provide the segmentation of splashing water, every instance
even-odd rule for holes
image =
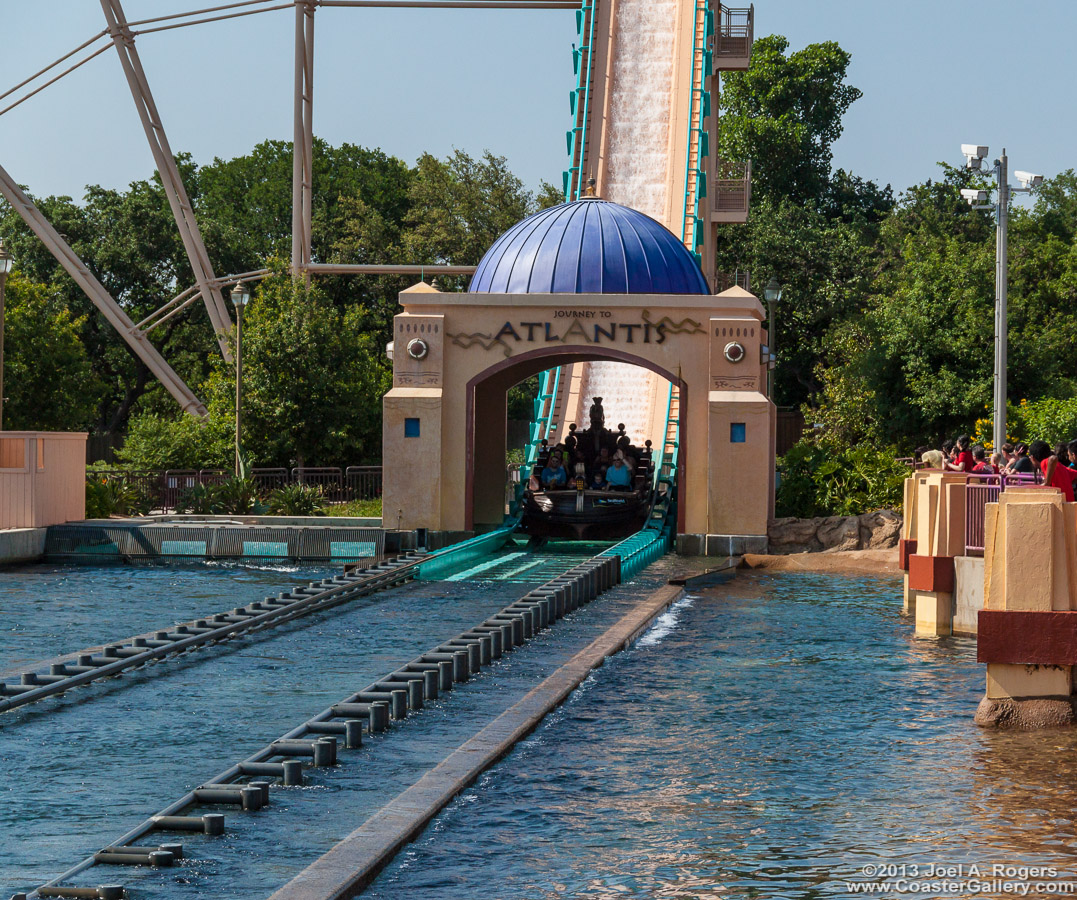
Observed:
[[[662,423],[654,421],[656,413],[655,397],[663,398],[669,383],[653,372],[628,363],[602,361],[586,364],[582,384],[582,395],[585,401],[581,404],[577,424],[582,429],[589,428],[589,408],[594,397],[603,397],[606,428],[616,432],[618,424],[624,423],[626,432],[634,444],[641,447],[648,438],[657,444],[664,436],[653,432],[661,430]]]
[[[674,51],[676,12],[676,0],[620,0],[617,7],[617,50],[613,63],[610,91],[611,116],[608,135],[607,177],[604,190],[606,198],[641,211],[669,226],[667,211],[669,200],[669,145],[673,106]]]

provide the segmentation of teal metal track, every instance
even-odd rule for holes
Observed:
[[[518,524],[518,520],[512,520],[502,528],[452,545],[442,550],[434,552],[416,566],[417,577],[426,580],[435,580],[444,578],[473,564],[478,560],[499,550],[509,541]]]

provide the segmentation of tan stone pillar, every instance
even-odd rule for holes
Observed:
[[[899,557],[904,574],[903,579],[903,613],[907,615],[915,615],[915,601],[909,586],[909,557],[917,551],[917,519],[916,515],[918,491],[919,473],[914,472],[911,476],[905,479],[903,490],[903,519],[901,536],[899,540]]]
[[[1077,643],[1077,504],[1065,503],[1058,489],[1037,487],[1006,489],[997,504],[988,504],[985,531],[985,607],[979,618],[978,659],[987,663],[986,692],[976,715],[978,725],[1036,727],[1074,723],[1073,668]]]
[[[908,612],[915,615],[917,635],[930,637],[949,636],[952,631],[954,579],[954,556],[964,555],[965,499],[965,478],[962,474],[937,471],[925,471],[915,475],[915,516],[916,552],[910,554],[905,604]]]

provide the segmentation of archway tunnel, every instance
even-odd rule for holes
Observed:
[[[583,363],[619,363],[628,365],[588,367],[592,375],[591,380],[577,378],[575,384],[567,384],[567,374],[559,387],[566,396],[576,391],[574,410],[556,409],[549,431],[551,444],[567,436],[569,425],[585,417],[593,398],[588,391],[614,389],[614,396],[607,397],[606,426],[612,429],[625,423],[630,437],[641,445],[649,438],[660,452],[670,439],[677,450],[677,472],[682,474],[687,461],[684,430],[680,429],[677,408],[683,409],[687,401],[687,385],[681,377],[644,358],[610,348],[553,347],[535,350],[497,362],[468,381],[466,393],[466,527],[479,533],[503,525],[506,499],[504,473],[508,449],[507,430],[507,399],[510,388],[542,372],[560,367],[564,373]],[[649,428],[638,410],[650,403],[662,407],[654,419],[662,422]],[[678,531],[683,530],[684,502],[678,502]],[[678,501],[683,501],[684,479],[677,477]],[[623,382],[633,377],[637,373],[639,389]],[[606,380],[595,379],[593,372],[602,369]],[[640,397],[648,389],[655,394],[652,400]]]

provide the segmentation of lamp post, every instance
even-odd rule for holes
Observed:
[[[250,290],[241,279],[231,288],[230,297],[236,309],[236,389],[235,412],[235,472],[237,478],[241,476],[241,411],[242,389],[242,318],[244,309],[250,299]]]
[[[4,296],[7,277],[13,265],[13,257],[4,246],[3,241],[0,239],[0,431],[3,431],[4,385],[4,347],[5,315]]]
[[[968,170],[995,176],[997,196],[994,204],[989,202],[989,191],[974,189],[962,189],[960,193],[973,209],[994,210],[996,217],[995,317],[994,322],[995,336],[993,390],[993,441],[996,452],[1006,442],[1008,343],[1008,222],[1010,196],[1015,193],[1028,193],[1043,183],[1043,176],[1021,171],[1014,172],[1022,187],[1009,186],[1008,158],[1005,149],[987,172],[981,166],[990,149],[985,145],[961,145]]]
[[[767,394],[768,398],[772,397],[772,373],[776,359],[775,349],[776,345],[776,337],[774,319],[774,307],[782,298],[782,289],[776,277],[771,276],[764,288],[764,296],[768,309],[768,327]]]

